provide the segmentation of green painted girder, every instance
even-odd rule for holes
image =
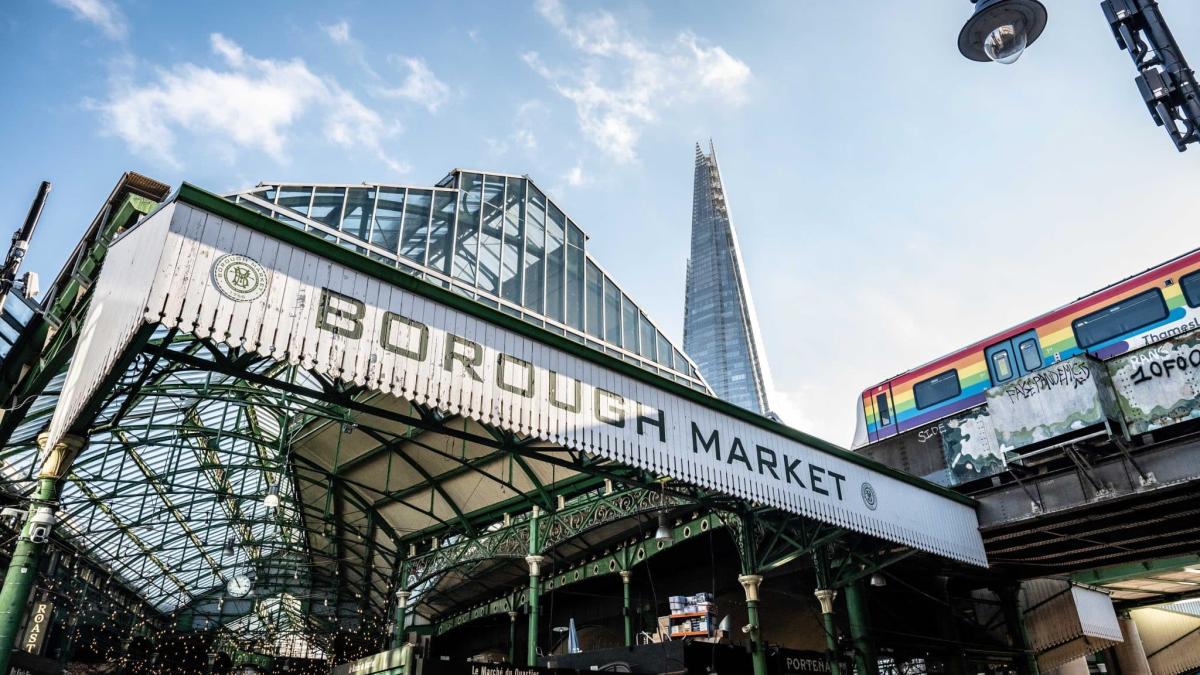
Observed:
[[[171,568],[162,562],[150,549],[144,541],[135,533],[127,529],[125,534],[142,552],[146,559],[154,563],[165,577],[175,583],[180,593],[185,593],[186,584],[177,577]],[[96,508],[107,515],[118,526],[122,525],[121,518],[114,513],[104,502],[96,500],[95,494],[91,493],[86,484],[78,481],[72,481],[86,494],[92,499]]]
[[[158,474],[148,466],[134,447],[128,443],[128,439],[119,434],[114,434],[125,446],[126,454],[143,473],[168,512],[183,531],[185,536],[194,544],[197,551],[208,564],[216,576],[223,578],[222,570],[219,564],[208,555],[204,545],[190,527],[189,521],[172,502],[171,498],[156,480]]]
[[[456,521],[467,535],[473,535],[476,530],[455,500],[445,491],[441,481],[426,470],[421,464],[404,452],[403,443],[392,448],[392,454],[401,458],[411,468],[421,476],[424,481],[428,483],[430,488],[437,493],[455,514]],[[383,438],[374,430],[365,429],[362,431],[383,445],[388,441]]]
[[[1144,578],[1159,574],[1181,571],[1187,567],[1200,566],[1200,553],[1156,559],[1133,563],[1128,563],[1080,571],[1071,575],[1072,581],[1094,585],[1100,585],[1133,579]]]
[[[631,544],[624,544],[615,548],[612,552],[592,560],[578,562],[561,572],[545,575],[543,589],[548,592],[598,577],[618,574],[621,570],[629,570],[684,541],[704,535],[711,531],[725,527],[725,521],[712,512],[691,518],[672,527],[673,539],[671,543],[655,540],[652,535]],[[521,587],[508,594],[455,614],[435,623],[434,635],[440,635],[479,618],[515,611],[527,601],[528,587]]]

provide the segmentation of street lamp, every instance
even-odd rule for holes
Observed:
[[[985,62],[992,61],[1003,64],[1012,64],[1020,57],[1024,50],[1040,36],[1047,22],[1047,11],[1039,0],[971,0],[975,5],[974,12],[961,29],[958,40],[958,47],[963,56],[974,61]]]
[[[1128,51],[1139,73],[1135,81],[1146,105],[1156,124],[1165,128],[1178,150],[1183,152],[1189,143],[1200,142],[1200,87],[1157,6],[1157,0],[1103,0],[1100,4],[1120,49]],[[1046,8],[1038,0],[971,0],[976,9],[960,31],[957,45],[963,56],[974,61],[1011,64],[1039,37],[1047,22]]]

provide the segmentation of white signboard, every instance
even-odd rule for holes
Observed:
[[[52,434],[62,433],[104,372],[142,322],[156,323],[258,353],[486,424],[653,471],[687,482],[962,561],[986,565],[974,508],[832,452],[821,449],[721,411],[723,404],[703,402],[602,365],[486,319],[487,310],[468,311],[441,300],[438,292],[379,279],[398,273],[364,261],[359,270],[178,200],[154,214],[110,248],[86,327],[93,333],[83,337],[52,425]]]

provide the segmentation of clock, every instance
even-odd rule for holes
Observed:
[[[243,574],[236,574],[227,582],[226,589],[228,594],[233,597],[238,598],[245,597],[251,591],[252,583],[249,577]]]

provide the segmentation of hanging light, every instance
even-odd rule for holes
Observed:
[[[223,549],[223,554],[231,556],[235,554],[235,543],[233,538],[229,538],[226,542]]]
[[[659,511],[657,518],[657,528],[655,534],[655,540],[670,544],[673,540],[673,533],[669,525],[666,511]]]
[[[728,633],[732,631],[732,621],[731,616],[727,614],[723,618],[720,622],[718,626],[718,630],[725,633]]]
[[[269,486],[263,501],[264,506],[269,509],[274,509],[278,507],[280,503],[278,483],[274,483]]]
[[[885,577],[881,574],[877,572],[872,574],[870,578],[870,585],[873,587],[884,587],[887,585],[887,581]]]

